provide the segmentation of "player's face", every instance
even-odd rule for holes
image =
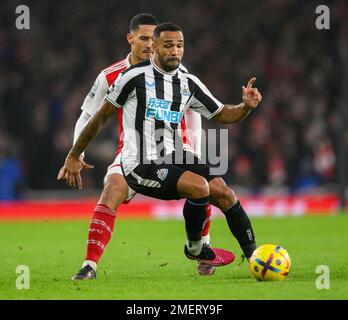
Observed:
[[[163,70],[168,71],[172,71],[178,68],[180,64],[183,57],[184,51],[184,40],[182,32],[176,31],[165,31],[160,33],[160,37],[155,40],[153,47],[155,55],[155,62],[159,62]]]
[[[127,39],[130,45],[131,45],[131,49],[132,55],[135,60],[134,62],[136,63],[144,60],[148,60],[153,54],[152,46],[153,40],[153,32],[156,26],[152,25],[140,25],[137,31],[132,32],[127,35]]]

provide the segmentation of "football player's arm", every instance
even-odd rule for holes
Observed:
[[[252,78],[248,83],[247,87],[242,86],[243,96],[243,103],[236,105],[223,104],[214,97],[208,89],[198,78],[191,75],[190,79],[192,83],[191,86],[193,93],[189,103],[189,106],[203,115],[207,120],[214,119],[218,122],[228,124],[238,122],[245,118],[251,111],[257,107],[262,98],[262,97],[257,88],[252,88],[252,84],[255,82],[256,78]]]
[[[82,112],[75,125],[74,136],[73,140],[73,144],[76,142],[79,136],[83,129],[84,128],[91,117],[86,111],[82,111]],[[83,158],[84,160],[84,152],[82,152],[80,156],[81,161]]]
[[[87,168],[89,169],[94,168],[79,159],[80,155],[84,151],[91,140],[96,136],[107,119],[116,113],[117,108],[122,108],[128,98],[129,94],[133,89],[129,75],[123,77],[121,73],[109,89],[105,98],[95,114],[90,119],[80,134],[67,156],[64,165],[60,170],[57,178],[58,180],[63,179],[67,182],[69,186],[80,189],[82,189],[82,182],[80,172],[82,168]]]
[[[125,103],[128,98],[130,92],[134,88],[130,85],[132,78],[129,79],[129,75],[124,76],[121,73],[114,82],[109,88],[102,103],[96,112],[91,118],[86,125],[80,134],[77,140],[74,144],[68,155],[76,158],[80,156],[87,146],[90,141],[97,135],[105,121],[113,115],[115,114],[117,109],[122,107]]]
[[[106,120],[116,113],[116,109],[112,103],[105,99],[102,103],[100,107],[87,123],[79,135],[68,155],[73,157],[78,158],[84,150],[85,150],[89,143],[99,132]]]
[[[261,95],[257,88],[253,88],[252,86],[256,79],[257,78],[252,78],[248,83],[247,87],[242,86],[243,96],[242,95],[243,102],[238,105],[224,105],[219,113],[215,114],[217,115],[211,118],[221,123],[227,124],[232,123],[238,122],[242,120],[247,117],[250,112],[256,108],[262,99]]]
[[[217,115],[211,118],[220,123],[227,124],[229,124],[239,122],[246,118],[252,110],[254,108],[250,108],[243,103],[242,103],[238,105],[233,105],[225,104],[221,110]]]
[[[106,120],[116,113],[117,108],[116,110],[115,106],[105,99],[98,110],[91,118],[83,129],[73,146],[69,152],[66,158],[64,166],[60,169],[57,180],[63,179],[67,181],[68,185],[75,188],[76,186],[80,189],[82,189],[82,180],[80,174],[82,168],[92,169],[93,166],[86,164],[80,157],[81,153],[85,150],[89,143],[98,133],[102,127]]]
[[[77,142],[77,139],[91,117],[97,110],[103,99],[107,93],[109,87],[105,76],[102,71],[96,79],[89,93],[85,98],[82,106],[81,107],[82,111],[80,116],[76,123],[74,133],[73,143]],[[81,159],[85,158],[84,157],[84,152],[81,153]]]

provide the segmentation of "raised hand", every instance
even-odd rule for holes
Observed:
[[[260,93],[257,88],[253,88],[252,86],[256,79],[254,76],[252,79],[250,79],[247,85],[247,87],[242,86],[242,90],[243,94],[242,97],[244,105],[247,107],[254,109],[256,108],[262,99],[262,95]]]
[[[80,191],[82,188],[82,181],[81,177],[80,172],[83,168],[90,169],[94,168],[94,166],[88,164],[83,161],[82,158],[78,159],[68,155],[65,161],[65,162],[64,166],[60,169],[57,178],[57,180],[61,180],[61,179],[65,180],[67,184],[71,187],[75,188],[77,186]]]

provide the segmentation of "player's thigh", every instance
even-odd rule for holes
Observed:
[[[185,170],[192,172],[204,178],[209,182],[210,181],[216,177],[210,174],[210,168],[207,164],[201,163],[200,162],[199,158],[198,158],[193,154],[189,152],[185,152],[183,160],[183,164],[177,164],[177,165]]]

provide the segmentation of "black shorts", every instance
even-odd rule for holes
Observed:
[[[181,175],[186,171],[190,171],[204,177],[208,182],[216,177],[211,175],[210,176],[209,167],[205,164],[200,164],[198,158],[195,157],[195,160],[193,164],[157,164],[153,163],[149,164],[140,164],[130,173],[126,176],[124,176],[127,183],[132,189],[138,193],[151,197],[164,200],[175,200],[181,198],[177,190],[177,183]]]

